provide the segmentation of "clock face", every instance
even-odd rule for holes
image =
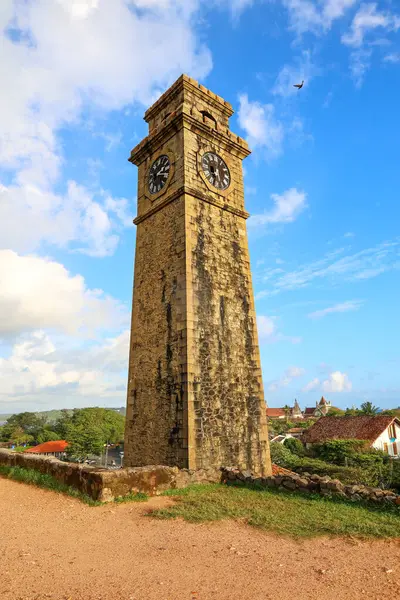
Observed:
[[[148,184],[149,190],[151,194],[155,194],[159,192],[165,185],[167,181],[169,174],[171,165],[169,159],[167,155],[162,155],[157,158],[152,165],[149,174],[148,180]]]
[[[220,156],[212,152],[206,152],[202,158],[202,167],[208,181],[217,189],[224,190],[228,188],[230,184],[230,175],[228,167]]]

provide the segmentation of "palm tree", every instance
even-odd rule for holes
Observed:
[[[291,408],[290,406],[286,404],[283,408],[284,412],[285,410],[286,422],[288,422],[290,413],[291,413]]]
[[[375,406],[370,402],[369,401],[362,404],[361,403],[361,408],[360,412],[365,415],[368,415],[373,416],[377,414],[379,410],[379,408]]]

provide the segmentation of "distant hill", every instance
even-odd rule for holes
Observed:
[[[46,417],[48,423],[54,423],[60,418],[61,414],[61,410],[52,410],[48,411],[44,411],[36,412],[35,414]],[[110,410],[115,411],[125,416],[126,412],[125,407],[116,408],[112,407],[104,407]],[[20,414],[18,413],[12,413],[8,414],[0,414],[0,422],[4,422],[8,420],[13,414]],[[73,409],[67,409],[70,414]],[[24,410],[19,412],[25,412]]]

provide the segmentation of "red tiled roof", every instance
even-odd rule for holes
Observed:
[[[267,417],[274,417],[285,416],[286,413],[285,413],[284,409],[280,408],[268,408],[266,409],[267,415]]]
[[[273,476],[282,475],[292,475],[295,474],[291,471],[281,467],[273,463],[272,464],[272,474]]]
[[[31,453],[40,453],[38,454],[47,453],[55,453],[64,452],[68,444],[65,440],[59,440],[55,441],[51,441],[43,443],[28,449],[24,452]]]
[[[307,443],[318,443],[333,439],[354,439],[367,440],[371,442],[375,441],[379,436],[390,424],[393,420],[392,416],[379,415],[377,416],[352,416],[342,417],[328,416],[322,417],[303,434],[303,441]]]

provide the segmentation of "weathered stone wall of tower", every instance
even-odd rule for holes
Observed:
[[[191,308],[193,319],[188,319],[192,329],[191,352],[197,384],[193,392],[193,406],[195,457],[196,468],[204,468],[217,465],[236,465],[261,473],[268,473],[270,468],[268,440],[255,315],[245,222],[243,218],[192,197],[187,212],[190,230],[190,254]]]
[[[181,380],[181,363],[185,362],[186,344],[184,333],[186,319],[185,312],[186,307],[185,286],[186,279],[184,210],[184,201],[181,197],[138,224],[135,260],[135,283],[134,290],[126,424],[125,453],[124,461],[126,465],[139,466],[157,464],[187,466],[186,451],[182,451],[184,428],[184,401]]]

